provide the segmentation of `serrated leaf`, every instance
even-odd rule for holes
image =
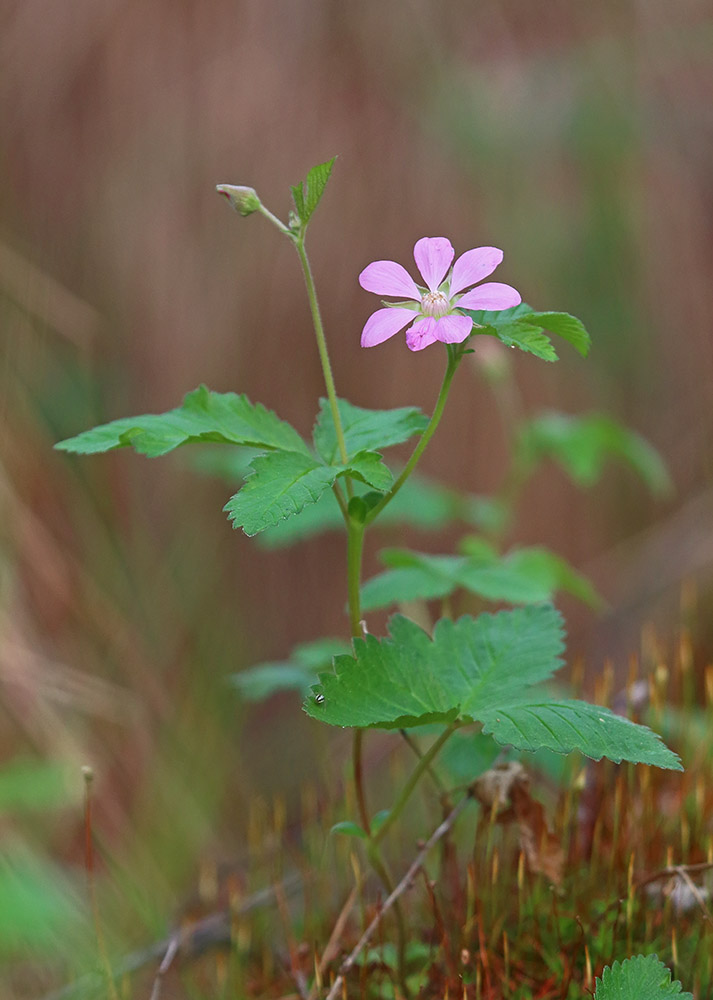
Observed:
[[[432,640],[418,625],[398,614],[389,621],[390,638],[380,640],[373,636],[353,641],[354,656],[335,656],[333,674],[321,674],[317,693],[325,695],[323,702],[308,698],[304,706],[309,715],[334,725],[393,727],[470,718],[472,711],[482,712],[501,701],[508,689],[520,690],[522,686],[546,679],[560,667],[563,644],[562,616],[551,606],[536,606],[472,618],[467,615],[455,622],[443,618],[437,625]]]
[[[664,746],[654,732],[585,702],[555,700],[534,686],[546,681],[562,665],[563,633],[562,618],[552,606],[538,605],[472,618],[466,615],[456,622],[444,618],[437,623],[432,640],[418,625],[399,615],[393,617],[389,625],[390,637],[381,640],[369,635],[353,641],[353,656],[335,656],[333,673],[323,673],[304,704],[306,713],[331,725],[362,727],[400,728],[437,722],[444,723],[480,721],[496,740],[527,751],[548,748],[563,753],[576,749],[595,759],[627,760],[680,770],[679,758]]]
[[[538,312],[524,302],[510,309],[498,311],[466,311],[478,326],[482,327],[484,332],[493,333],[505,343],[509,342],[509,331],[513,325],[518,327],[530,325],[541,330],[546,330],[559,336],[568,341],[581,354],[586,356],[589,350],[591,339],[582,322],[577,318],[567,313],[550,311]],[[556,355],[550,344],[553,356],[546,357],[545,360],[556,360]],[[529,348],[515,344],[525,350]],[[532,343],[539,343],[539,338]]]
[[[376,488],[384,488],[392,482],[391,473],[376,453],[361,452],[347,465],[325,465],[314,457],[296,452],[280,451],[254,457],[251,463],[252,472],[242,489],[232,497],[224,507],[234,527],[242,527],[246,534],[254,535],[300,512],[306,505],[314,503],[332,486],[339,476],[350,475]]]
[[[366,840],[368,836],[365,830],[353,821],[341,821],[334,824],[330,829],[330,834],[339,834],[349,836],[354,836]]]
[[[336,156],[329,160],[310,169],[305,182],[305,202],[304,206],[307,217],[306,221],[310,218],[322,197],[327,184],[331,175],[336,158]]]
[[[568,341],[583,357],[588,354],[591,343],[591,339],[583,323],[577,318],[567,313],[561,312],[534,312],[527,314],[523,314],[521,321],[546,330],[559,336]]]
[[[461,588],[487,600],[515,603],[536,603],[549,600],[559,591],[567,592],[592,605],[600,604],[601,600],[590,583],[564,560],[540,547],[513,550],[501,557],[495,550],[476,539],[471,541],[465,556],[437,556],[402,550],[386,550],[380,554],[382,561],[391,568],[366,582],[362,588],[362,609],[366,611],[389,606],[403,601],[424,600],[445,597]]]
[[[605,757],[617,763],[624,760],[677,770],[682,770],[679,758],[662,743],[660,737],[645,726],[638,725],[604,708],[581,701],[548,699],[538,703],[531,702],[520,704],[515,702],[481,713],[479,721],[483,723],[484,733],[492,735],[500,745],[510,745],[519,750],[532,751],[544,748],[565,754],[577,749],[595,761]]]
[[[378,450],[407,441],[413,435],[422,433],[428,424],[428,418],[417,407],[407,407],[388,410],[370,410],[355,406],[347,401],[340,398],[338,405],[349,459],[360,451]],[[319,415],[315,426],[313,436],[315,448],[326,463],[337,462],[340,458],[336,434],[328,400],[321,398]]]
[[[321,199],[331,174],[336,158],[336,156],[329,160],[310,169],[304,182],[291,187],[293,198],[297,212],[303,225],[307,224]]]
[[[341,466],[340,476],[348,475],[361,481],[377,490],[382,491],[388,489],[394,480],[390,471],[383,461],[381,455],[375,452],[363,451],[350,458],[347,466]]]
[[[691,993],[682,991],[682,984],[678,981],[672,981],[671,972],[658,958],[655,954],[645,956],[641,955],[627,959],[622,962],[615,961],[611,967],[605,967],[600,980],[597,976],[595,987],[595,1000],[674,1000],[694,1000]]]
[[[598,414],[572,416],[553,412],[541,415],[522,428],[516,446],[522,464],[531,468],[542,458],[549,457],[557,461],[567,474],[580,486],[591,486],[600,478],[607,460],[615,458],[625,461],[634,469],[654,493],[665,494],[672,486],[664,463],[653,447],[639,435],[607,416]]]
[[[157,457],[187,443],[202,442],[220,442],[272,450],[280,449],[310,455],[310,449],[293,427],[260,404],[253,405],[245,395],[212,392],[203,385],[186,395],[180,407],[162,414],[151,414],[121,419],[99,426],[56,444],[54,448],[80,454],[99,453],[131,445],[136,451],[149,457]]]
[[[235,528],[242,527],[246,535],[253,535],[300,511],[305,505],[313,503],[335,482],[339,470],[332,466],[326,466],[314,458],[297,452],[281,451],[255,457],[251,464],[253,472],[241,490],[230,499],[224,508]]]
[[[517,321],[510,323],[496,326],[496,335],[501,342],[507,346],[517,348],[549,362],[559,360],[551,341],[539,327],[535,327],[523,321]]]
[[[374,523],[376,528],[399,524],[408,525],[424,530],[437,530],[458,519],[472,523],[474,514],[470,506],[471,501],[454,492],[412,475]],[[267,530],[260,535],[260,544],[268,548],[275,548],[290,545],[328,531],[343,530],[343,516],[331,491],[326,493],[313,505],[307,506],[297,515]]]

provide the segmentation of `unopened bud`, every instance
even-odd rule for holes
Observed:
[[[245,186],[238,186],[226,184],[221,184],[216,186],[217,192],[227,198],[234,210],[242,216],[247,216],[259,210],[261,206],[260,200],[256,192],[253,188]]]

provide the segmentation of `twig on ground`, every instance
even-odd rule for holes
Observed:
[[[341,989],[345,976],[349,971],[364,948],[370,940],[384,916],[399,898],[412,883],[423,863],[427,854],[438,841],[449,832],[464,807],[473,798],[470,789],[467,794],[451,811],[426,842],[401,880],[387,898],[377,914],[366,929],[350,954],[342,963],[337,976],[325,1000],[335,1000]]]
[[[242,916],[254,910],[275,902],[275,889],[271,886],[250,895],[238,908],[230,908],[210,914],[182,931],[175,931],[164,939],[131,953],[113,964],[113,975],[115,980],[136,972],[152,962],[159,959],[169,967],[177,956],[196,957],[211,948],[229,944],[232,938],[232,924],[235,916]],[[91,973],[45,996],[42,1000],[72,1000],[76,997],[87,997],[99,992],[105,983],[103,976]],[[302,876],[294,872],[281,882],[283,891],[293,892],[302,882]]]

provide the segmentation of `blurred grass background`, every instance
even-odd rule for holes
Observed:
[[[375,301],[359,289],[356,275],[373,258],[410,262],[413,243],[422,235],[448,235],[458,251],[489,243],[506,251],[497,278],[515,284],[534,308],[568,310],[584,318],[595,342],[588,362],[564,347],[555,367],[520,355],[516,374],[529,408],[605,409],[647,436],[662,451],[676,483],[674,499],[654,502],[626,470],[613,470],[594,494],[583,498],[553,470],[528,489],[517,539],[549,545],[591,575],[613,610],[602,619],[571,608],[576,649],[588,651],[594,669],[606,654],[625,662],[643,622],[654,619],[662,632],[677,615],[681,582],[696,580],[703,609],[710,597],[713,559],[712,445],[713,316],[713,14],[704,0],[610,0],[594,5],[523,0],[335,4],[325,0],[183,0],[7,1],[1,18],[0,333],[3,348],[0,456],[0,746],[3,760],[32,756],[96,768],[97,822],[125,928],[140,941],[163,926],[195,880],[201,857],[240,854],[249,802],[276,789],[290,797],[304,781],[338,769],[290,699],[246,713],[226,695],[225,675],[255,660],[283,657],[297,641],[345,632],[342,542],[333,537],[266,554],[231,529],[221,509],[231,490],[192,471],[186,452],[157,463],[125,453],[76,461],[52,452],[53,441],[114,417],[172,408],[196,384],[245,392],[308,431],[323,387],[298,265],[287,242],[259,218],[238,219],[213,192],[216,182],[252,184],[275,214],[286,217],[289,188],[315,163],[340,154],[330,187],[311,229],[311,252],[340,395],[362,406],[433,405],[442,370],[436,350],[412,356],[399,337],[375,351],[361,351],[358,334]],[[504,440],[487,387],[464,376],[423,470],[465,489],[484,493],[496,486],[504,465]],[[73,796],[41,831],[16,816],[11,823],[70,866],[81,858],[81,811]]]

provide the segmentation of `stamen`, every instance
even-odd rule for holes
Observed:
[[[435,292],[429,292],[423,295],[421,301],[421,310],[424,316],[436,318],[440,318],[444,316],[449,312],[450,306],[449,299],[441,292],[437,291]]]

